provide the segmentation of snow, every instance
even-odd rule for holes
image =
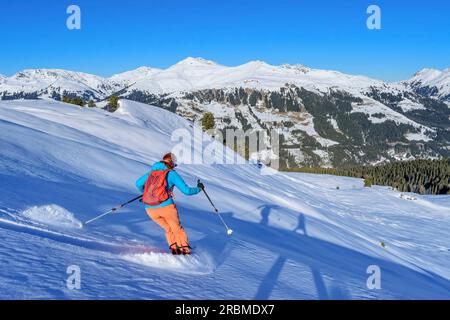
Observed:
[[[413,126],[413,127],[422,131],[435,132],[435,130],[420,124],[410,119],[401,113],[397,112],[381,103],[372,99],[365,98],[362,104],[358,104],[352,103],[352,112],[361,112],[369,115],[369,120],[373,123],[382,123],[388,120],[391,120],[398,124],[407,124]],[[384,116],[381,118],[372,115],[382,113]]]
[[[195,275],[210,274],[214,272],[215,267],[214,262],[208,254],[202,253],[195,255],[183,257],[180,257],[167,254],[163,254],[155,252],[149,252],[147,253],[127,254],[122,256],[125,260],[142,265],[146,267],[158,268],[168,270],[175,272],[181,272],[185,274],[191,274]]]
[[[172,131],[182,128],[192,133],[197,128],[179,116],[158,108],[124,100],[116,113],[41,100],[37,101],[0,101],[0,235],[2,242],[0,255],[0,298],[37,299],[41,298],[82,299],[317,299],[448,299],[450,287],[450,244],[448,239],[450,196],[416,196],[414,201],[399,197],[401,193],[386,187],[364,188],[362,179],[299,173],[264,175],[253,164],[237,165],[180,164],[177,169],[188,184],[194,185],[199,177],[204,182],[209,194],[234,233],[229,236],[204,195],[185,197],[176,190],[176,201],[182,223],[196,252],[191,256],[172,256],[162,252],[167,250],[162,230],[148,218],[141,204],[134,203],[83,228],[76,227],[78,222],[87,220],[138,194],[133,183],[156,160],[178,143],[170,140]],[[81,290],[71,290],[66,287],[67,266],[78,265],[81,271]],[[367,268],[372,264],[381,267],[381,290],[367,288]],[[194,145],[193,152],[198,156],[202,149]]]
[[[441,70],[425,69],[417,73],[409,80],[397,83],[387,83],[383,81],[359,75],[352,75],[330,70],[313,69],[302,65],[293,65],[285,64],[278,66],[271,65],[263,61],[252,61],[236,66],[225,66],[212,61],[201,58],[189,57],[165,69],[143,66],[136,69],[117,74],[107,78],[85,73],[58,69],[29,69],[21,71],[10,77],[4,77],[0,75],[0,92],[6,92],[10,94],[23,92],[28,93],[37,92],[40,97],[51,98],[53,92],[61,94],[65,91],[77,94],[89,93],[97,99],[101,100],[116,92],[124,90],[124,94],[137,90],[154,94],[174,94],[212,88],[222,89],[239,87],[269,90],[277,90],[288,83],[320,93],[327,93],[331,90],[342,90],[358,96],[372,88],[392,92],[403,92],[410,86],[427,86],[439,88],[439,96],[444,97],[450,94],[450,69]],[[415,102],[404,101],[400,106],[406,110],[421,108]]]
[[[3,80],[1,84],[0,91],[6,91],[10,93],[27,92],[37,92],[46,97],[44,91],[55,91],[62,94],[64,91],[81,94],[87,91],[95,92],[99,97],[103,97],[107,96],[109,92],[113,92],[117,88],[115,84],[104,78],[94,75],[81,72],[77,72],[58,69],[26,69],[10,77]]]
[[[416,102],[414,102],[408,99],[404,99],[398,104],[398,108],[399,107],[405,112],[416,110],[423,110],[427,109],[421,104]]]
[[[25,210],[22,214],[23,216],[35,221],[46,224],[61,227],[74,228],[82,228],[82,223],[74,217],[73,213],[72,213],[61,207],[52,203],[51,205],[38,206],[34,206]]]
[[[411,141],[423,141],[427,142],[433,140],[430,138],[422,132],[419,133],[408,133],[405,135],[406,139],[407,139]]]
[[[165,69],[144,66],[139,68],[114,75],[109,78],[105,78],[85,73],[58,69],[29,69],[19,72],[11,77],[0,79],[0,92],[16,93],[21,92],[37,92],[44,97],[52,97],[44,93],[55,91],[60,93],[64,91],[76,93],[90,92],[95,93],[97,98],[102,99],[115,92],[124,89],[128,92],[135,90],[156,94],[176,93],[213,88],[229,88],[240,87],[275,90],[288,83],[321,92],[328,92],[330,88],[336,88],[354,93],[358,93],[371,86],[383,86],[385,82],[362,76],[347,75],[336,71],[314,69],[299,65],[288,65],[274,66],[261,61],[252,61],[236,66],[225,66],[206,59],[189,57]]]
[[[338,142],[334,141],[333,140],[321,137],[315,129],[314,126],[313,117],[309,114],[304,114],[304,121],[295,123],[293,127],[292,126],[292,130],[299,130],[316,139],[319,144],[323,147],[327,147],[332,146],[338,144]]]
[[[436,87],[438,90],[437,97],[444,97],[450,94],[450,67],[443,70],[438,70],[429,68],[425,68],[416,73],[412,78],[402,83],[407,84],[405,85],[414,87],[416,86],[423,87],[427,86],[433,88],[431,87]]]
[[[335,130],[337,132],[342,133],[342,132],[339,127],[337,122],[336,119],[332,118],[328,119],[328,121],[332,126]]]
[[[263,89],[278,89],[287,83],[293,84],[315,90],[327,91],[329,87],[338,88],[344,88],[351,92],[358,92],[363,88],[384,84],[384,82],[361,76],[348,75],[335,71],[311,69],[301,66],[291,66],[287,65],[273,66],[261,61],[253,61],[237,66],[230,67],[221,65],[211,61],[200,58],[187,58],[170,67],[159,72],[152,73],[129,87],[126,91],[139,90],[154,93],[166,93],[192,91],[210,88],[220,88],[239,87]]]
[[[152,76],[152,75],[161,71],[161,69],[143,66],[134,70],[128,71],[111,76],[109,79],[115,82],[120,83],[126,86],[133,83],[144,80],[147,78]]]

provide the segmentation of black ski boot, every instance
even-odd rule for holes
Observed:
[[[191,254],[191,250],[192,248],[188,245],[184,246],[178,247],[181,251],[182,254],[185,255],[189,255]]]
[[[178,247],[177,243],[172,243],[169,247],[170,250],[173,255],[177,255],[182,254],[180,247]]]

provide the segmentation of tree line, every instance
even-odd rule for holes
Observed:
[[[97,107],[95,103],[92,99],[88,101],[86,101],[79,97],[73,97],[66,95],[65,94],[62,98],[62,102],[68,103],[76,105],[83,107],[87,105],[88,107],[92,108]],[[108,102],[105,108],[106,110],[110,112],[114,112],[118,109],[119,105],[119,98],[115,95],[113,95],[108,98]]]
[[[367,165],[344,168],[316,168],[312,167],[290,168],[284,168],[283,171],[312,173],[354,177],[364,179],[364,186],[369,187],[373,184],[377,185],[390,186],[401,192],[412,192],[422,194],[430,194],[434,195],[443,194],[450,194],[450,158],[438,160],[430,160],[420,159],[408,161],[400,161],[373,166]]]
[[[72,97],[65,95],[64,95],[62,99],[62,102],[68,103],[84,107],[87,103],[88,107],[95,107],[96,105],[94,101],[92,100],[90,100],[87,102],[81,98],[77,97]]]

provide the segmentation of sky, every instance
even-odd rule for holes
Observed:
[[[202,57],[229,66],[237,65],[253,60],[262,60],[274,65],[286,63],[301,64],[314,68],[336,70],[352,74],[360,74],[388,81],[403,80],[409,78],[417,71],[425,67],[442,69],[450,67],[450,1],[444,0],[419,1],[415,0],[349,0],[343,1],[321,0],[169,0],[69,0],[22,0],[8,1],[2,0],[0,7],[0,74],[9,76],[25,68],[60,68],[92,73],[103,76],[108,76],[142,66],[165,68],[187,57]],[[368,5],[377,4],[381,10],[381,30],[369,30],[366,25]],[[68,5],[79,5],[81,12],[81,30],[69,30],[66,25]]]

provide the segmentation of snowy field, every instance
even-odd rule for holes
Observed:
[[[134,181],[177,142],[171,142],[171,132],[179,127],[192,131],[191,124],[178,116],[160,109],[126,100],[115,114],[51,101],[2,101],[0,105],[0,250],[0,298],[5,299],[131,299],[450,299],[450,239],[450,196],[403,195],[387,187],[364,188],[361,180],[352,178],[294,173],[263,176],[254,165],[180,165],[178,170],[188,184],[195,185],[198,177],[203,180],[210,195],[235,233],[229,237],[203,194],[187,198],[176,191],[176,201],[183,224],[196,253],[189,257],[167,255],[163,231],[148,218],[139,202],[83,228],[81,223],[137,195]],[[77,264],[81,271],[81,290],[71,290],[66,287],[67,267]],[[377,265],[381,271],[381,289],[368,289],[367,284],[367,267]]]

